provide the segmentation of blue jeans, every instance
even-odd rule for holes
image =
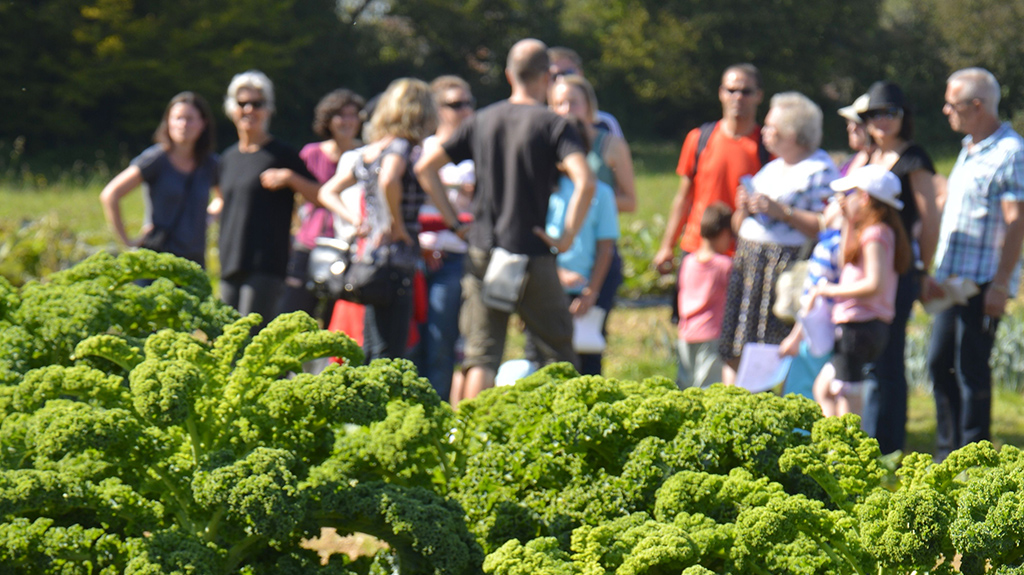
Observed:
[[[984,284],[979,294],[969,299],[966,306],[955,306],[936,315],[933,322],[927,367],[932,378],[937,420],[936,457],[941,460],[960,447],[977,441],[990,439],[991,409],[991,371],[989,362],[994,342],[995,327],[988,333],[983,327],[983,300],[990,284]]]
[[[906,327],[914,304],[919,292],[919,276],[915,269],[899,277],[895,306],[895,314],[888,333],[888,342],[880,357],[867,367],[868,376],[865,381],[865,400],[862,427],[868,435],[877,439],[881,452],[885,454],[904,449],[907,417],[908,387],[905,368]]]
[[[428,308],[427,321],[420,326],[420,340],[411,355],[420,375],[426,377],[442,399],[447,400],[450,394],[451,382],[455,364],[455,346],[459,336],[459,314],[462,296],[461,278],[463,274],[465,255],[445,252],[442,266],[434,271],[426,271],[425,276],[428,293]]]

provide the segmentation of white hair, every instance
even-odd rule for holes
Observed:
[[[822,136],[823,113],[819,106],[807,97],[799,92],[792,91],[776,94],[770,99],[770,108],[776,110],[776,130],[783,132],[788,132],[795,135],[797,144],[808,150],[815,150],[819,148]]]
[[[266,109],[273,114],[275,108],[274,88],[272,81],[261,71],[253,69],[235,75],[230,82],[224,101],[224,110],[230,119],[238,108],[237,99],[238,92],[242,89],[250,89],[260,91],[264,100]]]
[[[987,111],[994,116],[998,117],[998,107],[1001,97],[1000,86],[994,75],[986,69],[978,67],[960,69],[949,76],[947,83],[959,82],[963,87],[963,94],[966,100],[979,99]]]

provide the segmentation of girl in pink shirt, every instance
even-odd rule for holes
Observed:
[[[841,248],[843,264],[838,283],[824,283],[813,289],[812,296],[832,297],[835,302],[832,313],[837,335],[831,366],[823,369],[814,386],[814,395],[826,416],[861,413],[863,405],[862,390],[864,365],[877,359],[887,344],[888,325],[893,319],[898,276],[910,267],[912,254],[910,245],[898,213],[904,205],[897,199],[901,188],[899,179],[887,169],[878,165],[868,165],[852,171],[848,176],[833,181],[830,185],[840,199],[846,220]]]

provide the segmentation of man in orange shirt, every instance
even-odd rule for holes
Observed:
[[[652,262],[661,274],[671,274],[674,269],[674,247],[682,234],[680,245],[684,255],[697,251],[700,246],[700,224],[706,208],[719,200],[735,210],[735,193],[740,177],[756,173],[770,158],[761,143],[760,128],[756,120],[757,109],[763,99],[760,72],[751,64],[734,64],[724,71],[719,91],[723,114],[722,120],[691,129],[684,142],[676,172],[681,178],[679,187],[673,201],[661,245]],[[679,316],[677,292],[672,299],[673,323]],[[676,381],[684,381],[688,379],[680,362]]]
[[[653,265],[663,274],[672,273],[675,244],[682,234],[680,246],[684,254],[696,251],[700,245],[700,224],[705,208],[720,200],[735,209],[735,193],[740,177],[756,173],[767,160],[767,154],[761,144],[760,128],[756,120],[757,109],[763,98],[759,71],[752,64],[737,64],[727,68],[723,74],[719,95],[723,111],[722,120],[690,130],[683,145],[677,170],[681,178],[680,185],[673,201],[666,228],[660,247],[653,260]]]

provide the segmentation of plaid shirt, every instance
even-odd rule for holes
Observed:
[[[963,138],[963,147],[949,177],[947,197],[941,221],[939,242],[935,258],[937,263],[935,277],[940,282],[954,275],[970,279],[979,284],[990,282],[996,273],[1006,232],[1006,228],[1001,201],[1024,202],[1024,140],[1005,122],[990,136],[969,149],[970,136]],[[1008,288],[1011,295],[1015,294],[1019,283],[1021,265],[1019,261],[1015,265]]]

